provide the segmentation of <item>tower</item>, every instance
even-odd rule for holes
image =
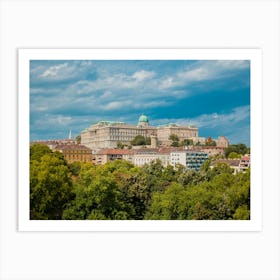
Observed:
[[[151,148],[157,148],[158,146],[157,140],[157,136],[153,135],[149,136],[151,137]]]
[[[139,118],[138,123],[138,127],[148,127],[149,125],[148,117],[142,114]]]

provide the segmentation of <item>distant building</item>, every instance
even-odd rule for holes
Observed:
[[[240,172],[245,172],[250,166],[250,155],[245,155],[238,159],[218,159],[212,162],[211,164],[211,168],[212,168],[218,164],[220,163],[224,163],[231,167],[233,169],[233,173],[236,174]]]
[[[172,147],[168,148],[152,148],[130,149],[132,150],[124,149],[102,149],[98,151],[93,154],[93,163],[97,165],[104,164],[110,161],[113,161],[117,159],[122,159],[130,162],[137,166],[142,166],[156,160],[160,160],[161,164],[165,167],[170,163],[170,153],[175,150],[182,151],[184,148],[177,148]]]
[[[197,144],[201,145],[205,145],[206,141],[206,138],[204,137],[193,137],[189,139],[193,140],[193,144],[196,145]]]
[[[140,135],[146,138],[152,135],[156,135],[156,128],[149,126],[149,122],[147,116],[141,115],[138,122],[137,126],[130,125],[123,122],[117,122],[101,121],[92,125],[87,129],[81,132],[81,144],[83,144],[94,150],[106,148],[116,148],[119,142],[123,144],[129,145],[132,140],[138,135]]]
[[[145,149],[135,150],[132,156],[133,164],[138,166],[142,166],[142,165],[151,163],[152,161],[159,160],[164,167],[168,167],[166,166],[170,164],[170,152],[176,148],[158,148],[154,149],[152,148],[150,149]]]
[[[208,157],[207,153],[199,151],[189,150],[185,150],[187,151],[179,151],[171,152],[170,155],[170,159],[171,165],[175,166],[174,167],[178,164],[180,164],[186,167],[186,169],[192,169],[198,171],[202,165],[204,161],[208,159]]]
[[[133,164],[137,166],[143,166],[143,165],[151,163],[151,162],[156,160],[159,159],[159,155],[157,149],[142,149],[140,150],[135,151],[135,152],[132,157],[133,160]]]
[[[190,139],[197,138],[198,136],[198,128],[194,126],[183,126],[176,124],[166,124],[168,125],[163,125],[158,127],[157,130],[157,138],[160,146],[170,146],[172,142],[169,138],[170,138],[171,135],[175,135],[178,136],[179,142],[180,142],[186,139]]]
[[[93,154],[93,163],[96,165],[101,165],[105,164],[110,161],[113,161],[118,159],[122,159],[132,162],[132,159],[131,154],[132,154],[131,150],[117,149],[102,149]]]
[[[225,153],[225,147],[213,146],[193,146],[190,148],[197,151],[201,151],[207,153],[207,154],[209,157],[212,156],[221,155],[222,157]]]
[[[240,160],[238,159],[218,159],[214,161],[213,161],[210,166],[212,168],[213,168],[218,164],[222,164],[220,163],[226,164],[231,168],[233,169],[233,174],[236,174],[241,171],[240,170],[239,166]]]
[[[65,160],[69,163],[71,163],[75,161],[88,162],[92,162],[92,150],[85,146],[84,145],[76,144],[75,140],[68,138],[70,139],[45,140],[41,140],[35,141],[30,142],[30,145],[37,144],[47,145],[52,151],[57,151],[61,152],[64,156]]]
[[[31,140],[30,145],[37,144],[42,144],[46,145],[52,150],[58,145],[74,145],[76,143],[75,140],[71,139],[59,139],[55,140],[40,140],[32,141]]]
[[[224,136],[220,136],[216,141],[216,143],[218,147],[222,147],[227,148],[229,146],[229,142],[227,138]]]
[[[140,135],[146,138],[151,136],[151,147],[164,146],[169,146],[173,142],[168,138],[173,134],[177,135],[180,141],[187,139],[198,138],[198,128],[193,126],[183,126],[175,124],[170,124],[157,127],[150,126],[149,123],[148,117],[144,115],[141,115],[138,121],[138,125],[130,125],[123,122],[119,122],[101,121],[96,123],[92,125],[88,128],[81,132],[81,144],[85,145],[93,150],[96,150],[106,148],[116,148],[119,142],[128,146],[132,140],[138,135]]]
[[[250,166],[250,155],[248,154],[245,155],[240,158],[239,168],[241,172],[245,172]]]
[[[54,150],[61,152],[64,156],[65,160],[69,163],[71,163],[75,161],[86,162],[92,162],[92,150],[87,147],[83,145],[77,144],[72,145],[68,144],[60,144],[56,146],[55,146]]]

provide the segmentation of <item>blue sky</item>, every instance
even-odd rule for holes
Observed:
[[[231,143],[241,143],[250,144],[250,62],[239,60],[172,60],[100,60],[96,61],[82,60],[31,60],[30,65],[30,140],[56,139],[67,138],[71,128],[73,137],[98,120],[121,121],[131,124],[137,124],[138,118],[142,113],[148,116],[151,125],[155,126],[168,123],[177,123],[183,125],[196,125],[199,129],[199,136],[216,138],[222,135],[227,136]]]

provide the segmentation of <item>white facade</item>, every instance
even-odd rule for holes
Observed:
[[[170,155],[170,164],[175,167],[178,164],[182,164],[180,165],[186,166],[186,152],[184,151],[177,151],[175,152],[171,152]]]
[[[208,159],[208,155],[204,152],[198,151],[192,151],[188,150],[186,151],[181,151],[171,152],[170,155],[170,159],[171,165],[175,167],[178,164],[180,164],[186,167],[186,169],[188,169],[199,170],[204,161]]]
[[[148,152],[146,153],[141,153],[132,155],[132,163],[137,166],[142,166],[142,165],[151,163],[151,162],[156,160],[160,160],[163,166],[166,167],[169,163],[170,165],[170,154],[149,153]]]

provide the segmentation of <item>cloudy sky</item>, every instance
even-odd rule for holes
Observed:
[[[130,124],[137,124],[138,118],[142,113],[148,116],[151,125],[155,126],[168,123],[175,123],[185,125],[196,125],[199,129],[199,136],[216,138],[221,135],[228,137],[231,143],[250,143],[250,61],[226,60],[222,61],[212,60],[172,60],[100,60],[96,61],[80,60],[31,60],[30,65],[30,140],[67,138],[71,128],[73,137],[98,120],[123,121]]]

